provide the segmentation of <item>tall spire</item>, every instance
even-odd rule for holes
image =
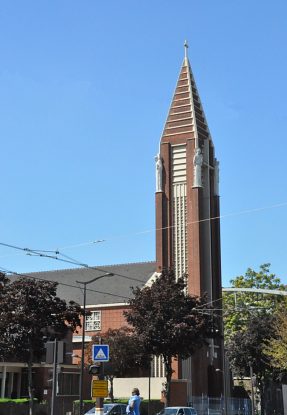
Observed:
[[[186,39],[184,43],[185,53],[185,60],[188,61],[188,48],[189,46],[187,41]]]
[[[211,302],[221,300],[220,236],[218,180],[219,168],[215,155],[215,149],[210,136],[206,120],[188,58],[188,45],[185,41],[184,48],[184,59],[161,139],[160,152],[157,157],[157,166],[156,213],[156,255],[158,272],[170,268],[174,270],[176,277],[186,275],[187,292],[194,295],[202,295],[206,292]],[[221,370],[223,351],[221,341],[216,339],[210,342],[210,348],[201,349],[192,360],[178,361],[178,368],[177,373],[183,377],[189,379],[190,373],[193,381],[187,384],[187,396],[198,396],[210,394],[210,396],[221,396],[223,386],[215,376],[216,372],[215,367]],[[201,377],[196,376],[200,371]]]
[[[190,139],[195,139],[195,146],[198,147],[198,142],[201,140],[211,139],[208,127],[195,82],[188,57],[188,44],[185,40],[184,47],[184,59],[170,108],[162,136],[161,141],[162,143],[168,141],[174,144],[179,143],[183,140]]]

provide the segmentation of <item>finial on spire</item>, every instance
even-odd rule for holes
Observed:
[[[187,58],[187,52],[189,45],[188,47],[188,43],[186,39],[184,43],[185,53],[185,58]]]

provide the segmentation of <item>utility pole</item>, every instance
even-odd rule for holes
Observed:
[[[151,404],[150,406],[151,400],[151,375],[152,363],[152,359],[150,356],[149,361],[149,369],[148,386],[148,415],[151,415],[150,411],[151,407],[150,409]]]
[[[254,415],[255,413],[255,402],[254,397],[253,380],[253,368],[251,363],[250,366],[250,377],[251,393],[251,400],[252,410],[251,414]]]
[[[53,366],[53,373],[52,390],[51,409],[51,415],[56,415],[56,404],[57,384],[57,377],[58,357],[58,342],[56,336],[54,341]]]
[[[100,397],[96,397],[95,410],[95,415],[103,415],[104,412],[103,407],[104,398]],[[99,374],[94,378],[98,380],[103,380],[104,378],[104,372],[103,367],[104,363],[101,363],[100,366]],[[102,339],[100,336],[98,344],[102,344]]]
[[[75,281],[78,283],[83,285],[83,309],[82,330],[81,355],[80,381],[78,382],[80,383],[79,388],[79,415],[83,415],[84,404],[83,400],[84,384],[84,363],[85,339],[85,335],[86,313],[86,289],[87,285],[100,279],[104,277],[109,277],[115,275],[112,273],[106,273],[104,274],[96,277],[91,280],[83,282],[84,281]]]

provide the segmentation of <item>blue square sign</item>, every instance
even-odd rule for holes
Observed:
[[[109,345],[105,345],[99,344],[95,345],[95,343],[92,348],[92,360],[95,362],[108,362],[109,360]]]

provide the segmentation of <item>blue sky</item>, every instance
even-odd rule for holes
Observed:
[[[126,1],[69,0],[29,1],[1,1],[0,10],[0,126],[2,162],[0,222],[2,243],[34,249],[57,250],[91,266],[155,260],[154,180],[154,158],[184,55],[183,40],[189,41],[189,56],[220,164],[222,268],[223,285],[228,287],[230,279],[245,272],[248,267],[257,269],[261,263],[270,262],[272,271],[286,284],[286,214],[287,210],[286,179],[286,142],[287,4],[284,0],[253,2],[249,0],[197,1],[190,0]],[[2,246],[0,250],[0,266],[13,271],[24,272],[71,267],[56,260],[40,258]],[[106,241],[92,244],[96,239]]]

